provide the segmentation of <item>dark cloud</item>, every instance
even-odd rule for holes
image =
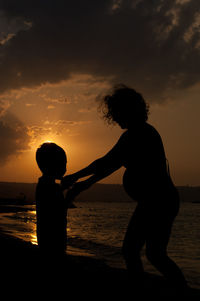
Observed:
[[[28,147],[30,141],[30,137],[28,134],[27,128],[18,120],[12,115],[8,113],[5,117],[0,120],[0,139],[1,143],[0,150],[0,165],[2,165],[6,163],[8,159],[11,155],[18,155],[29,148]]]
[[[0,91],[25,86],[36,86],[47,82],[54,83],[67,78],[73,73],[87,73],[108,78],[112,78],[114,82],[124,82],[136,87],[153,98],[172,88],[185,88],[198,82],[200,77],[199,27],[194,25],[198,20],[198,14],[200,14],[200,1],[193,0],[183,3],[173,0],[110,1],[106,0],[97,1],[91,0],[56,1],[50,0],[34,0],[24,1],[1,0],[0,10],[7,16],[8,20],[18,20],[15,24],[19,26],[19,30],[15,29],[14,34],[7,32],[5,40],[0,49],[0,59],[1,63],[0,76]],[[26,25],[23,29],[22,22]]]

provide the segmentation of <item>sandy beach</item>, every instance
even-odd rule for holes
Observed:
[[[32,293],[41,292],[50,296],[52,294],[70,291],[77,295],[80,290],[84,294],[91,295],[95,288],[101,294],[108,294],[116,295],[120,294],[127,295],[147,295],[151,294],[154,296],[179,296],[183,293],[185,296],[186,292],[177,291],[170,287],[163,277],[146,273],[146,280],[142,290],[129,280],[126,269],[112,268],[100,260],[85,256],[78,256],[68,255],[63,259],[54,263],[49,259],[45,260],[40,255],[38,247],[35,245],[7,235],[0,234],[1,252],[2,265],[1,272],[3,276],[1,282],[3,287],[12,292],[15,286],[14,293],[21,295],[27,290],[31,290]],[[190,296],[200,296],[200,291],[196,289],[191,289],[186,293]]]
[[[131,295],[136,296],[178,296],[182,295],[193,296],[200,296],[200,290],[196,288],[192,288],[186,292],[176,290],[168,284],[165,279],[157,274],[145,273],[145,281],[142,288],[138,287],[137,283],[134,283],[128,276],[126,269],[122,268],[116,268],[112,267],[103,260],[84,254],[78,255],[68,252],[65,257],[60,260],[53,260],[47,256],[41,257],[38,246],[28,241],[23,240],[12,235],[9,235],[2,231],[0,234],[1,254],[1,286],[7,293],[22,296],[28,297],[30,293],[38,295],[42,293],[47,296],[67,294],[69,291],[78,296],[80,292],[86,296],[93,295],[94,290],[104,297],[109,294],[117,297],[119,294],[127,297]],[[1,206],[1,213],[18,212],[18,206]],[[31,210],[28,206],[23,208],[24,211]],[[71,247],[69,238],[69,249]]]

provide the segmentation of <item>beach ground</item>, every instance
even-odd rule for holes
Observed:
[[[27,297],[36,294],[43,295],[48,297],[70,293],[74,295],[94,296],[95,293],[98,296],[116,296],[120,295],[125,297],[138,295],[143,296],[178,296],[182,295],[195,296],[200,296],[200,290],[192,289],[186,292],[176,290],[170,286],[163,277],[146,273],[146,280],[141,288],[129,278],[125,269],[112,268],[100,260],[85,256],[66,255],[62,261],[57,260],[53,262],[49,259],[45,259],[41,257],[38,247],[35,245],[7,235],[0,234],[1,254],[1,285],[3,289],[6,289],[7,295],[12,294],[21,296],[25,294]]]

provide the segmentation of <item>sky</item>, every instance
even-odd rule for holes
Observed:
[[[28,0],[0,0],[0,172],[0,181],[35,182],[41,174],[35,162],[35,150],[45,141],[53,141],[65,149],[68,159],[68,174],[77,171],[103,155],[116,143],[122,133],[118,126],[107,126],[98,109],[98,99],[115,84],[124,83],[141,93],[150,106],[149,123],[156,127],[162,137],[172,176],[176,185],[200,185],[200,117],[200,2],[195,0],[103,0],[99,1],[87,0]],[[105,183],[122,183],[123,168],[102,181]]]

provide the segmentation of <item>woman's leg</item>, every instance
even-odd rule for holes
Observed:
[[[123,254],[126,264],[129,275],[134,278],[138,281],[138,280],[142,278],[144,273],[143,266],[140,255],[141,250],[145,243],[144,221],[143,214],[143,209],[138,206],[132,216],[127,229],[124,240],[122,250]]]
[[[186,281],[183,274],[180,269],[173,260],[168,257],[167,252],[167,246],[170,238],[172,225],[173,223],[173,219],[170,220],[165,214],[160,214],[160,217],[158,213],[156,215],[152,214],[148,220],[147,230],[146,247],[146,254],[148,259],[156,268],[160,272],[172,283],[178,287],[182,286],[186,286]]]

